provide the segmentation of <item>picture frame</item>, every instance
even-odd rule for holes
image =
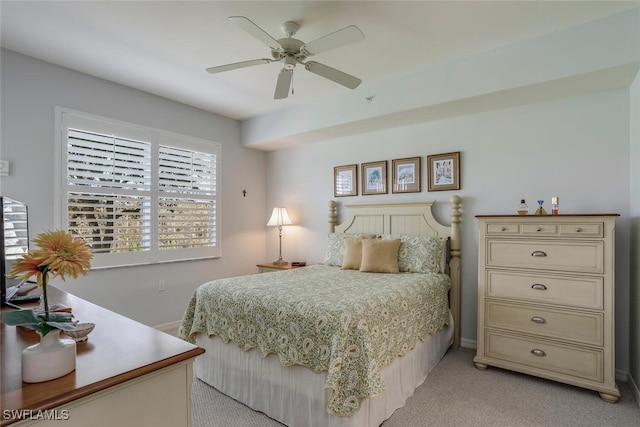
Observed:
[[[334,167],[334,197],[356,196],[358,189],[357,164],[338,166]]]
[[[421,192],[421,157],[412,157],[392,160],[392,193],[404,193]]]
[[[460,190],[460,151],[427,156],[428,169],[428,191],[435,191]]]
[[[362,180],[361,178],[362,186],[362,195],[386,194],[388,192],[387,187],[387,167],[388,163],[385,159],[384,161],[380,161],[364,163],[361,166],[362,170],[361,172]]]

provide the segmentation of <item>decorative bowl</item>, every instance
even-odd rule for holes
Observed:
[[[75,330],[68,330],[70,331],[64,330],[63,332],[72,338],[77,342],[82,342],[87,340],[90,332],[94,329],[95,325],[94,323],[78,323]]]

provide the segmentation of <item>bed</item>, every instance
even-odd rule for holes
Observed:
[[[207,351],[194,362],[195,376],[227,395],[289,426],[328,426],[333,427],[378,426],[406,401],[452,345],[460,346],[460,196],[451,196],[450,226],[437,222],[432,212],[433,202],[363,203],[343,205],[345,220],[337,224],[339,205],[332,200],[329,204],[329,229],[327,253],[324,263],[303,268],[215,280],[199,287],[191,298],[179,330],[180,336]],[[415,265],[416,254],[421,254],[419,263]]]

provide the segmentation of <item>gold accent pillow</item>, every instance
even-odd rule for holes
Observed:
[[[387,240],[367,239],[361,241],[362,247],[362,257],[360,267],[360,271],[365,272],[388,273],[399,273],[398,260],[398,255],[401,239]]]
[[[351,238],[358,239],[362,237],[371,238],[377,237],[373,234],[363,233],[332,233],[328,235],[328,244],[323,264],[331,266],[342,266],[345,250],[344,239]]]
[[[362,239],[345,238],[344,243],[345,247],[344,256],[341,269],[345,270],[350,269],[358,270],[360,269],[362,254]]]

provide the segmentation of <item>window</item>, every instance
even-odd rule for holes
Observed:
[[[60,161],[59,169],[60,188],[57,224],[88,243],[94,254],[94,268],[185,260],[220,256],[217,230],[218,204],[217,190],[220,156],[220,147],[218,143],[59,109]]]

